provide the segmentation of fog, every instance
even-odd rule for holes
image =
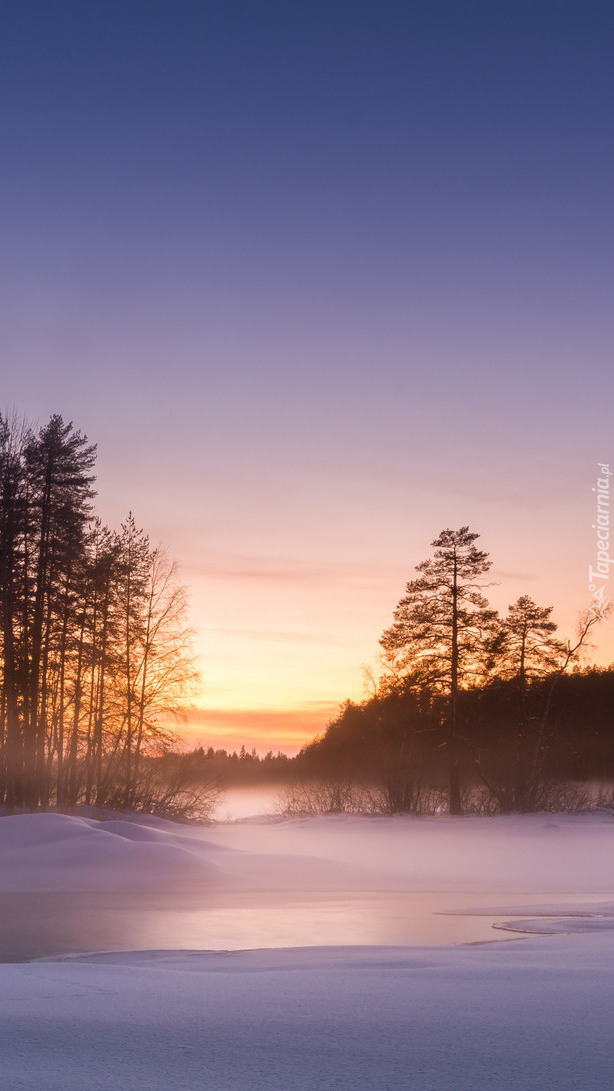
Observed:
[[[281,808],[281,799],[285,788],[285,784],[267,784],[244,787],[234,787],[225,789],[213,813],[213,820],[217,822],[235,821],[254,816],[278,814]]]
[[[0,958],[7,960],[108,950],[153,949],[239,950],[248,948],[344,945],[442,945],[502,940],[526,931],[564,931],[579,927],[609,928],[614,925],[610,866],[612,825],[610,816],[522,816],[493,818],[359,818],[344,816],[287,819],[264,814],[206,826],[184,826],[154,819],[97,821],[93,818],[50,814],[7,817],[0,820]],[[255,802],[255,793],[243,793],[245,806]]]

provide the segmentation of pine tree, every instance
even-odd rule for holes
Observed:
[[[531,797],[535,786],[530,783],[529,769],[534,764],[530,750],[528,701],[532,683],[547,676],[556,670],[565,651],[564,645],[553,636],[557,626],[551,619],[552,607],[540,607],[529,596],[525,595],[508,607],[507,616],[501,620],[497,643],[496,667],[498,675],[513,682],[517,703],[514,770],[505,806],[521,812],[530,809]]]
[[[458,698],[461,687],[480,678],[488,655],[489,644],[496,615],[481,592],[483,578],[491,566],[488,555],[474,546],[478,535],[465,526],[456,531],[445,529],[432,544],[435,554],[417,566],[418,578],[407,583],[405,596],[400,600],[395,611],[393,625],[384,632],[380,642],[386,654],[388,664],[396,674],[410,674],[416,682],[440,691],[446,695],[448,708],[447,737],[449,780],[449,810],[454,816],[462,813],[458,719]]]
[[[25,591],[23,602],[23,638],[26,675],[23,696],[23,712],[26,803],[30,806],[45,805],[49,798],[48,767],[46,759],[47,734],[51,715],[54,643],[63,624],[66,589],[75,567],[85,548],[85,535],[91,509],[95,446],[88,445],[87,439],[56,414],[28,443],[24,452],[27,495],[27,514],[24,557]]]

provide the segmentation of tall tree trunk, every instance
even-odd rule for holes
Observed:
[[[457,816],[462,814],[462,808],[459,753],[458,748],[458,695],[459,687],[458,672],[459,668],[458,627],[458,573],[456,554],[454,558],[452,593],[452,627],[450,717],[449,746],[449,810],[451,815]]]

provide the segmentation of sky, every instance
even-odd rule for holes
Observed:
[[[322,730],[344,699],[360,700],[378,663],[378,642],[409,579],[442,528],[469,525],[493,559],[491,601],[502,611],[522,593],[553,607],[561,637],[572,637],[579,613],[592,603],[588,569],[597,562],[595,493],[602,463],[614,468],[612,393],[614,10],[607,3],[311,0],[245,2],[6,0],[0,4],[0,405],[39,424],[57,411],[98,444],[98,514],[116,528],[131,509],[138,523],[178,561],[189,595],[203,682],[185,737],[210,745],[293,751]],[[614,626],[602,622],[591,657],[604,665],[614,660]]]

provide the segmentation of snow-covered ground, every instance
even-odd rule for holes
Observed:
[[[603,1091],[613,1085],[614,821],[609,814],[579,817],[437,818],[252,820],[210,827],[185,827],[154,820],[105,822],[52,814],[0,818],[0,919],[6,964],[0,967],[0,1050],[3,1086],[12,1091],[191,1091],[196,1088],[211,1091],[478,1091]],[[425,918],[442,909],[451,930],[438,939],[394,940],[410,932],[416,904]],[[103,953],[17,963],[25,935],[34,953],[107,950]],[[454,929],[460,924],[498,942],[437,947],[475,934]],[[130,946],[131,937],[145,936],[147,951],[108,950]],[[500,929],[502,924],[536,933],[558,931],[563,934],[524,936]],[[91,921],[90,945],[82,931],[84,919]]]

